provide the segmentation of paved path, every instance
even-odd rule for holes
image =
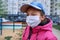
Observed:
[[[53,32],[58,39],[59,40],[60,40],[60,31],[54,28],[53,27]]]

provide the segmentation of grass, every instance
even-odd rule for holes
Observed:
[[[7,40],[11,40],[12,36],[8,36],[4,38]]]
[[[53,27],[59,30],[60,30],[60,25],[53,25]]]

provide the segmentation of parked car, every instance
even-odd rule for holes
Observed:
[[[4,18],[2,18],[2,22],[9,22],[9,20],[7,20]]]

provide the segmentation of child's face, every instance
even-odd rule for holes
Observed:
[[[27,11],[27,16],[39,16],[41,21],[44,20],[45,17],[43,16],[41,16],[41,12],[38,10],[34,8],[29,8]]]

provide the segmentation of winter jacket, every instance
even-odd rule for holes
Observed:
[[[45,25],[41,26],[36,26],[36,27],[31,29],[32,31],[31,33],[30,30],[30,26],[27,26],[24,31],[23,33],[22,40],[57,40],[57,39],[53,33],[52,32],[52,23],[53,23],[51,19],[50,22]],[[30,39],[29,37],[30,35]]]

